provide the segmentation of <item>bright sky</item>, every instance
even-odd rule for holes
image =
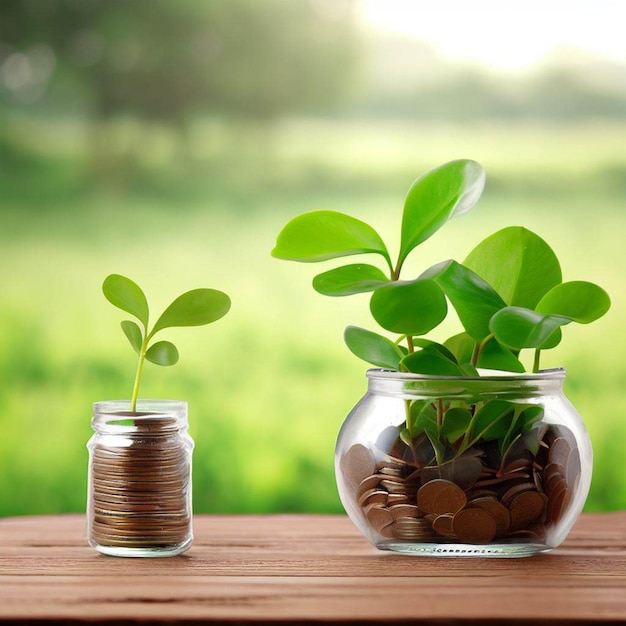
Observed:
[[[527,69],[558,48],[576,48],[626,62],[626,0],[527,0],[521,1],[491,0],[361,0],[361,13],[365,22],[378,29],[411,35],[430,44],[446,56],[480,62],[498,69]]]

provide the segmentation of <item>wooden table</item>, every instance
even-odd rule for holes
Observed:
[[[203,621],[234,624],[287,622],[459,624],[580,624],[596,622],[626,622],[626,512],[583,515],[563,546],[552,553],[524,559],[474,559],[410,557],[377,551],[360,536],[347,518],[340,516],[298,515],[260,516],[196,516],[194,545],[185,555],[167,559],[127,559],[102,556],[86,545],[84,537],[84,516],[76,515],[0,519],[0,620],[71,623],[197,623]]]

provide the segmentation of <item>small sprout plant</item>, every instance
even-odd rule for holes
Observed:
[[[104,295],[111,304],[131,315],[139,322],[127,320],[121,321],[121,327],[130,344],[139,357],[131,398],[131,412],[136,412],[137,402],[145,359],[159,366],[172,366],[180,360],[178,350],[172,342],[164,340],[152,341],[156,334],[168,328],[205,325],[221,319],[229,310],[231,303],[229,297],[223,292],[213,289],[202,288],[189,291],[176,298],[165,310],[151,327],[148,302],[142,289],[130,279],[118,274],[111,274],[105,279],[102,287]]]
[[[562,340],[562,328],[571,323],[587,324],[603,316],[610,307],[609,297],[601,287],[586,281],[563,282],[561,268],[555,253],[542,238],[520,225],[501,229],[478,244],[462,262],[449,259],[431,266],[416,277],[404,277],[404,263],[412,251],[442,227],[449,220],[470,210],[482,195],[486,175],[480,164],[471,160],[454,160],[428,172],[413,182],[405,199],[397,257],[394,261],[381,236],[369,224],[345,214],[329,210],[308,212],[293,219],[281,230],[272,254],[276,258],[309,263],[365,254],[382,258],[382,265],[359,263],[345,264],[315,276],[312,287],[323,295],[337,297],[370,292],[369,311],[380,327],[396,336],[391,338],[361,327],[347,326],[344,337],[347,347],[358,357],[380,368],[424,375],[477,378],[491,370],[522,373],[526,370],[520,358],[522,351],[532,350],[532,372],[539,372],[542,352],[556,347]],[[500,400],[472,403],[416,400],[407,403],[406,424],[399,437],[412,450],[419,446],[420,436],[426,435],[439,464],[472,454],[478,444],[490,441],[497,443],[502,469],[513,446],[537,447],[539,433],[532,430],[542,417],[541,407]],[[425,337],[446,319],[451,304],[463,329],[441,343]]]

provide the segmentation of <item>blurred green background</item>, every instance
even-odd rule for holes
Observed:
[[[349,322],[373,328],[365,295],[340,300],[320,297],[309,286],[313,275],[328,267],[283,263],[269,257],[277,233],[287,220],[303,211],[324,208],[347,212],[371,223],[391,241],[397,241],[404,195],[415,177],[445,161],[463,157],[479,160],[489,173],[485,194],[473,211],[452,223],[416,251],[410,262],[416,273],[444,258],[463,259],[479,240],[505,225],[525,225],[547,239],[562,261],[565,279],[595,280],[611,293],[614,305],[607,316],[590,327],[566,328],[563,345],[544,356],[543,366],[566,365],[566,393],[586,420],[595,450],[594,479],[586,510],[626,509],[626,418],[624,342],[626,254],[626,57],[616,3],[596,2],[593,8],[556,1],[505,10],[490,1],[466,11],[460,1],[446,0],[434,7],[397,0],[228,0],[2,0],[0,32],[0,516],[84,510],[91,406],[94,401],[130,397],[136,359],[118,327],[123,315],[105,302],[99,286],[112,271],[128,275],[144,287],[155,314],[184,290],[204,286],[225,290],[234,301],[230,315],[212,326],[168,332],[181,351],[181,362],[173,369],[146,365],[141,396],[188,400],[193,439],[195,512],[341,511],[333,476],[333,448],[342,420],[366,389],[365,366],[343,347],[342,332]]]

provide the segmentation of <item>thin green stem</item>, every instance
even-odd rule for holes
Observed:
[[[535,351],[534,355],[533,368],[533,373],[535,373],[539,372],[540,366],[540,355],[541,351],[538,347]]]
[[[488,334],[482,341],[475,344],[473,352],[471,359],[471,366],[476,367],[481,354],[487,344],[494,338],[494,334]]]
[[[441,433],[442,428],[443,424],[443,418],[444,412],[443,401],[440,397],[438,400],[436,409],[437,413],[437,425],[438,433]]]
[[[411,415],[411,400],[405,400],[405,406],[406,424],[409,437],[412,445],[413,439],[413,425]]]
[[[148,339],[147,334],[144,337],[140,351],[138,365],[135,378],[131,399],[131,412],[136,412],[136,408],[140,384],[143,367],[145,359],[145,355],[147,348]]]
[[[396,281],[399,280],[402,265],[401,260],[402,259],[398,258],[398,261],[394,269],[391,265],[390,263],[390,269],[392,269],[391,277],[390,277],[392,281]]]
[[[414,347],[413,338],[411,335],[407,335],[406,337],[408,350],[409,354],[413,354],[414,352]]]

